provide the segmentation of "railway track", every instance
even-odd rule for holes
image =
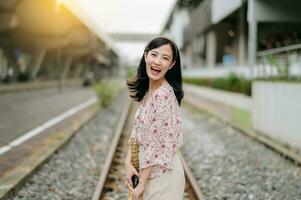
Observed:
[[[121,117],[112,143],[111,148],[102,171],[101,175],[99,179],[98,184],[92,199],[97,200],[126,199],[127,195],[127,190],[124,184],[124,162],[128,148],[128,140],[130,136],[132,126],[131,123],[131,119],[133,119],[134,111],[135,110],[134,106],[128,106],[128,108],[124,110]],[[184,198],[186,200],[203,200],[204,198],[197,185],[196,181],[193,176],[188,167],[183,157],[181,155],[181,160],[184,168],[186,180],[186,184]]]
[[[76,199],[111,200],[126,199],[127,190],[124,184],[124,162],[128,145],[128,139],[133,126],[132,124],[135,106],[131,106],[131,102],[121,95],[110,109],[105,110],[85,127],[80,130],[61,150],[57,150],[55,155],[48,159],[47,163],[35,171],[10,191],[3,199],[25,200],[30,199],[34,200],[47,199]],[[186,184],[185,199],[204,199],[199,189],[201,188],[204,195],[209,199],[245,199],[249,198],[262,199],[292,199],[300,199],[300,178],[299,180],[300,170],[283,161],[278,155],[274,155],[261,146],[242,137],[226,126],[202,117],[194,118],[186,114],[187,125],[186,143],[199,148],[192,152],[184,145],[182,151],[195,171],[193,176],[182,157],[186,178]],[[0,195],[5,185],[0,183]],[[226,149],[227,154],[216,154]],[[249,185],[253,185],[253,190],[249,192]],[[233,187],[235,181],[242,183]],[[198,185],[194,179],[194,175],[198,180]],[[257,155],[264,156],[261,160]],[[283,187],[289,188],[284,191]],[[234,140],[237,145],[232,144]]]

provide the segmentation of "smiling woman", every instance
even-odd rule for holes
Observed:
[[[131,96],[136,101],[140,102],[145,95],[148,90],[153,91],[164,81],[169,83],[173,87],[175,95],[180,106],[181,99],[183,98],[182,82],[181,67],[181,62],[179,52],[177,47],[175,43],[171,40],[165,37],[158,37],[154,39],[146,46],[137,71],[137,74],[133,81],[128,81],[129,90],[135,94]],[[152,68],[156,70],[160,70],[161,73],[156,74],[157,72],[152,76]]]
[[[151,50],[147,53],[144,54],[146,64],[147,74],[150,79],[157,80],[162,79],[162,76],[165,75],[168,70],[172,68],[175,63],[175,61],[172,62],[172,50],[169,44],[165,44],[160,47]]]
[[[182,132],[182,120],[180,108],[180,104],[183,97],[180,56],[176,45],[171,39],[164,37],[157,37],[150,42],[145,49],[139,65],[136,77],[133,81],[128,81],[128,86],[131,92],[134,93],[131,97],[138,101],[139,105],[135,115],[134,124],[130,140],[132,145],[134,140],[139,144],[139,170],[137,171],[134,167],[131,160],[132,152],[130,147],[125,164],[125,170],[126,180],[131,189],[131,180],[134,175],[139,176],[139,183],[132,192],[132,199],[137,200],[141,198],[145,200],[164,200],[169,199],[178,200],[183,199],[185,180],[183,168],[178,156],[178,151],[183,139]]]

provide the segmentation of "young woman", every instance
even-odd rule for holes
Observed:
[[[129,150],[125,164],[126,181],[131,184],[131,177],[135,174],[139,176],[139,183],[132,193],[132,199],[135,200],[141,199],[146,200],[178,200],[183,199],[185,180],[183,168],[177,153],[179,148],[182,144],[182,121],[180,108],[180,104],[183,97],[180,56],[178,49],[175,43],[170,39],[166,37],[157,37],[149,42],[145,49],[139,65],[135,79],[127,82],[129,89],[132,93],[131,97],[140,103],[135,115],[134,124],[131,137],[136,138],[139,144],[139,172],[137,172],[131,163],[131,150]]]

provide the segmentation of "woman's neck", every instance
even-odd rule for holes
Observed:
[[[164,79],[162,80],[155,81],[149,80],[149,93],[152,93],[157,89],[163,84],[167,81]]]

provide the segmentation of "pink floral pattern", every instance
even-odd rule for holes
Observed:
[[[142,105],[143,99],[140,103],[135,115],[133,131],[131,137],[136,137],[140,145],[140,169],[146,168],[150,166],[154,166],[150,178],[155,178],[160,176],[169,170],[172,170],[173,156],[181,145],[183,140],[181,111],[176,98],[174,94],[173,89],[167,82],[166,84],[161,85],[149,99],[146,105]]]

